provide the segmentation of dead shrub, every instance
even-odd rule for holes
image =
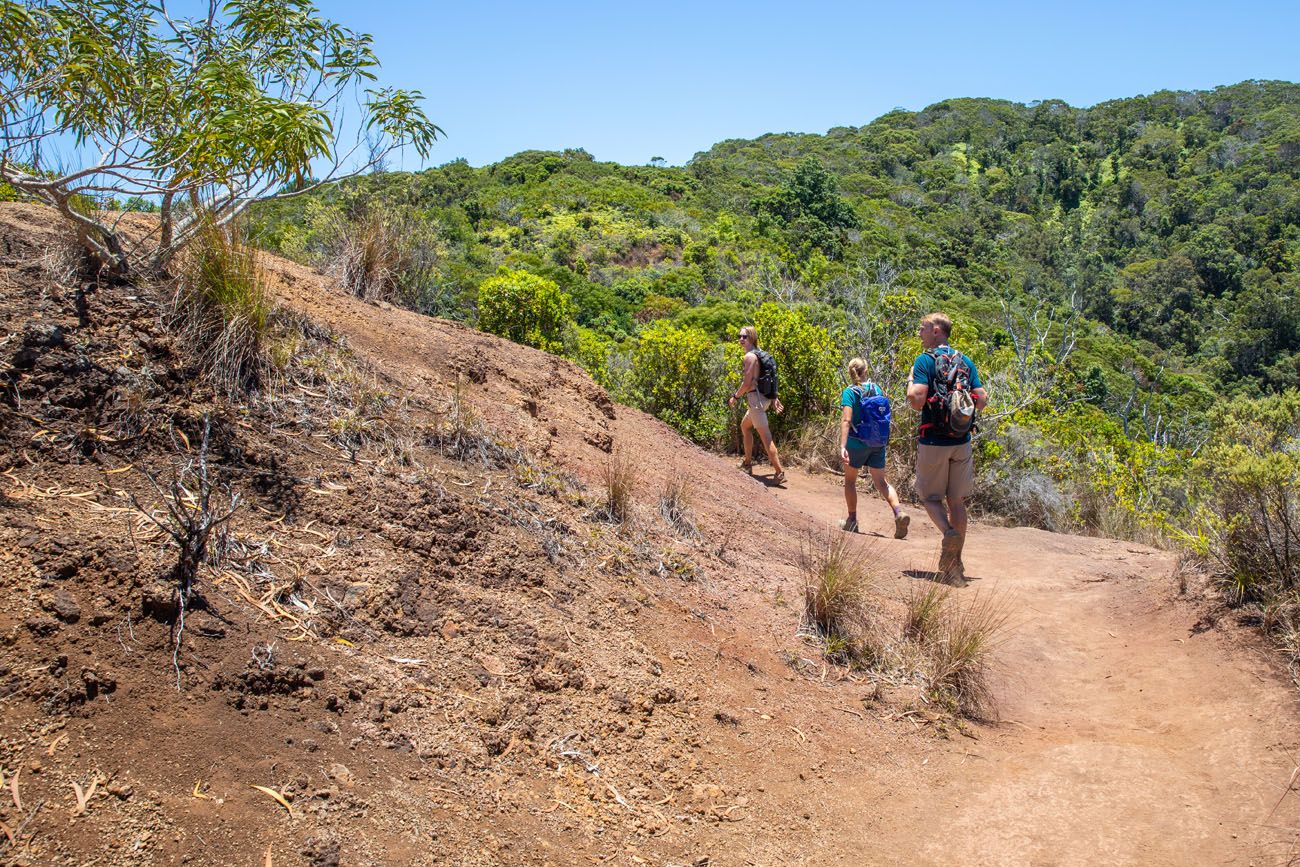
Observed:
[[[169,318],[202,371],[215,387],[229,396],[261,386],[269,369],[267,346],[273,312],[257,251],[238,240],[232,231],[210,226],[198,236],[178,261],[179,270]]]
[[[151,473],[144,473],[164,506],[160,509],[146,509],[133,494],[129,495],[131,503],[142,516],[159,529],[178,551],[177,560],[171,571],[172,586],[175,592],[175,618],[172,637],[173,661],[178,691],[181,687],[179,653],[187,612],[196,593],[194,585],[201,565],[218,567],[229,544],[229,524],[240,507],[240,497],[227,486],[214,482],[209,473],[208,454],[211,427],[209,417],[204,415],[201,443],[196,459],[185,461],[173,468],[172,478],[164,485]]]
[[[603,517],[610,522],[622,525],[630,519],[633,497],[639,481],[639,468],[634,458],[628,453],[621,451],[613,451],[601,472],[601,479],[604,487],[605,499],[601,512]]]
[[[840,444],[841,416],[837,414],[833,416],[820,416],[811,418],[790,434],[782,445],[782,461],[801,466],[810,473],[827,472],[842,472],[843,464],[840,457]]]

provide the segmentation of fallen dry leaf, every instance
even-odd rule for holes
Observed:
[[[291,817],[294,815],[290,803],[284,798],[282,794],[275,790],[261,785],[252,784],[251,787],[268,795],[274,799],[283,806]]]

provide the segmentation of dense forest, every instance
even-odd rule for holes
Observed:
[[[720,142],[681,167],[600,163],[582,149],[522,153],[481,169],[458,161],[415,174],[380,171],[257,211],[251,230],[259,246],[332,270],[357,293],[449,317],[574,358],[621,400],[648,409],[703,444],[734,445],[735,421],[722,402],[736,375],[735,327],[751,321],[781,364],[785,413],[778,435],[809,465],[834,466],[831,430],[844,360],[860,354],[897,400],[916,344],[916,315],[939,308],[955,317],[954,343],[975,358],[993,388],[979,443],[981,509],[1042,527],[1178,540],[1206,549],[1227,532],[1228,501],[1294,481],[1300,353],[1300,84],[1251,81],[1207,91],[1163,92],[1079,109],[1055,100],[1026,105],[990,99],[952,99],[916,112],[895,110],[863,126]],[[896,473],[907,475],[907,436],[900,436]],[[1258,520],[1277,520],[1265,496]],[[901,435],[914,422],[897,413]]]

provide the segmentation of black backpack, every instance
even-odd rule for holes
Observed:
[[[759,363],[759,370],[756,382],[756,390],[764,397],[771,400],[776,398],[778,389],[777,364],[776,359],[769,353],[764,350],[756,348],[753,351]]]
[[[975,426],[975,407],[971,384],[971,369],[965,358],[955,351],[944,353],[928,349],[925,353],[934,359],[936,372],[930,384],[919,433],[923,436],[930,435],[953,439],[961,438],[972,431]]]

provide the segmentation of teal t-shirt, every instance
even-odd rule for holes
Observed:
[[[923,353],[915,359],[911,380],[915,384],[925,384],[933,392],[932,382],[937,374],[935,361],[929,354]],[[926,445],[941,445],[945,446],[966,444],[971,438],[969,433],[957,438],[944,437],[926,433],[919,437],[919,443]],[[970,383],[972,390],[983,388],[975,364],[965,354],[957,353],[947,345],[937,347],[934,351],[944,354],[958,354],[968,366],[970,373]]]
[[[856,389],[861,388],[865,389],[869,395],[879,394],[883,393],[878,386],[871,382],[867,382],[857,386],[851,386],[844,389],[841,396],[840,406],[846,406],[852,409],[850,431],[855,429],[860,420]],[[845,446],[849,449],[866,451],[873,448],[850,432]]]

